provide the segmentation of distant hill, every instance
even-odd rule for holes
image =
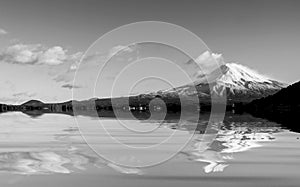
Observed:
[[[36,107],[41,107],[45,104],[44,103],[38,100],[31,100],[26,102],[22,104],[21,105],[21,106]]]

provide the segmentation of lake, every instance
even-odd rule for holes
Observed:
[[[208,116],[204,114],[196,124],[191,120],[180,121],[171,119],[162,121],[142,121],[126,119],[120,120],[112,118],[94,118],[83,116],[74,117],[65,115],[49,114],[33,118],[21,113],[0,113],[0,186],[30,187],[37,186],[68,186],[72,187],[91,186],[126,186],[130,187],[137,186],[186,186],[220,186],[224,187],[241,186],[299,186],[300,182],[300,134],[292,131],[279,124],[262,119],[255,118],[247,114],[239,115],[227,114],[223,122],[208,130]]]

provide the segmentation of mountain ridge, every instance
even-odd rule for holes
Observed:
[[[268,96],[263,98],[257,99],[246,105],[244,107],[246,111],[254,116],[259,117],[265,118],[269,120],[284,124],[288,127],[300,131],[300,127],[298,124],[298,117],[300,113],[300,81],[299,81],[281,90],[273,95]]]
[[[162,95],[167,94],[173,93],[181,95],[191,96],[196,94],[200,97],[209,97],[213,95],[220,96],[224,96],[225,93],[229,100],[248,102],[258,98],[267,96],[275,93],[283,88],[287,86],[287,84],[276,81],[266,77],[247,67],[240,64],[234,63],[227,63],[222,65],[216,69],[206,76],[202,76],[197,80],[194,83],[177,87],[169,90],[159,91]]]

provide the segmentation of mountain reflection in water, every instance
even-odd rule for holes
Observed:
[[[170,129],[188,131],[195,133],[192,139],[189,143],[174,159],[183,156],[186,161],[207,163],[203,169],[205,173],[216,172],[221,172],[231,164],[227,161],[234,159],[234,153],[249,151],[250,149],[262,146],[262,142],[274,141],[275,137],[273,134],[284,131],[280,125],[264,120],[253,117],[249,115],[241,115],[229,116],[227,115],[221,125],[217,135],[205,132],[208,122],[207,120],[200,120],[197,126],[189,126],[189,123],[182,123],[177,120],[166,120],[159,124],[161,128],[166,127]],[[78,128],[73,126],[69,126],[58,130],[59,131],[51,135],[55,137],[57,146],[30,149],[32,148],[23,149],[22,146],[0,149],[0,172],[19,174],[43,174],[66,173],[85,171],[87,167],[91,165],[98,168],[108,167],[120,173],[141,175],[146,172],[141,168],[130,168],[119,166],[104,160],[89,149],[89,148],[81,138]],[[3,128],[0,132],[0,136],[7,136],[7,132]],[[210,139],[205,138],[210,136],[213,136],[213,141],[205,141]],[[141,124],[145,123],[147,121],[142,121]],[[150,123],[156,123],[154,120]],[[18,125],[14,124],[13,128]],[[204,116],[203,119],[208,118]]]
[[[221,172],[229,165],[227,161],[234,159],[233,153],[244,152],[257,147],[262,147],[261,143],[275,140],[274,133],[283,132],[282,127],[278,124],[261,119],[252,117],[251,115],[239,115],[229,116],[227,115],[221,124],[216,136],[212,134],[205,132],[208,122],[206,121],[200,121],[197,127],[189,126],[186,124],[173,123],[171,119],[163,124],[173,129],[188,130],[192,132],[195,131],[195,134],[193,138],[186,148],[179,153],[186,156],[188,160],[195,162],[200,162],[209,163],[203,168],[205,173],[216,172]],[[208,136],[213,136],[213,138],[205,138]],[[213,140],[214,141],[207,141],[205,140]]]
[[[240,124],[232,123],[232,127],[226,130],[224,125],[213,142],[202,142],[202,136],[194,138],[192,142],[190,147],[192,147],[187,151],[182,151],[181,153],[187,155],[188,159],[197,162],[205,162],[209,164],[204,167],[205,173],[214,172],[221,172],[228,166],[227,161],[233,159],[233,153],[242,152],[261,146],[261,142],[271,141],[275,139],[272,134],[278,132],[283,131],[278,127],[243,127],[237,126]]]

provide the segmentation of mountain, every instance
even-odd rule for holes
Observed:
[[[257,99],[246,105],[251,111],[257,112],[262,114],[278,112],[280,113],[289,112],[293,112],[297,111],[300,115],[300,96],[299,98],[300,92],[300,81],[298,82],[293,84],[285,88],[284,88],[275,94],[264,98]]]
[[[198,79],[192,84],[181,86],[173,89],[157,92],[165,96],[170,96],[175,94],[187,96],[191,96],[197,94],[200,99],[210,98],[211,95],[217,96],[221,96],[226,93],[229,101],[240,102],[249,102],[255,99],[268,96],[275,93],[287,85],[274,80],[272,80],[264,76],[249,68],[239,64],[233,63],[226,63],[228,64],[221,65],[220,68],[216,69],[207,75],[206,76],[202,76]]]
[[[198,79],[191,84],[185,85],[172,89],[126,97],[112,98],[92,98],[88,100],[78,101],[69,101],[61,103],[46,103],[36,100],[32,100],[22,104],[23,105],[10,105],[0,104],[0,112],[14,111],[31,112],[29,113],[36,116],[40,114],[37,110],[41,110],[45,113],[66,113],[70,115],[76,115],[82,112],[95,109],[98,111],[112,111],[113,107],[121,111],[146,111],[155,110],[159,111],[166,110],[172,112],[177,112],[181,110],[181,107],[185,108],[185,111],[199,111],[199,102],[194,100],[195,97],[189,97],[191,96],[195,96],[199,98],[201,111],[211,111],[211,96],[223,96],[226,92],[227,100],[227,109],[230,110],[230,106],[237,111],[237,108],[242,108],[243,104],[248,103],[256,99],[265,97],[274,94],[286,86],[285,84],[270,79],[245,66],[234,63],[227,63],[222,65],[218,68],[212,71],[205,76],[199,76]],[[128,98],[129,102],[130,108],[128,105]]]
[[[21,106],[28,107],[40,107],[44,106],[44,103],[38,100],[31,100],[29,101],[28,101],[22,104]]]
[[[300,127],[298,124],[298,120],[300,112],[300,81],[293,84],[281,90],[275,94],[267,97],[255,100],[245,106],[245,110],[254,116],[269,119],[269,120],[284,124],[291,129],[297,129],[300,133]]]

